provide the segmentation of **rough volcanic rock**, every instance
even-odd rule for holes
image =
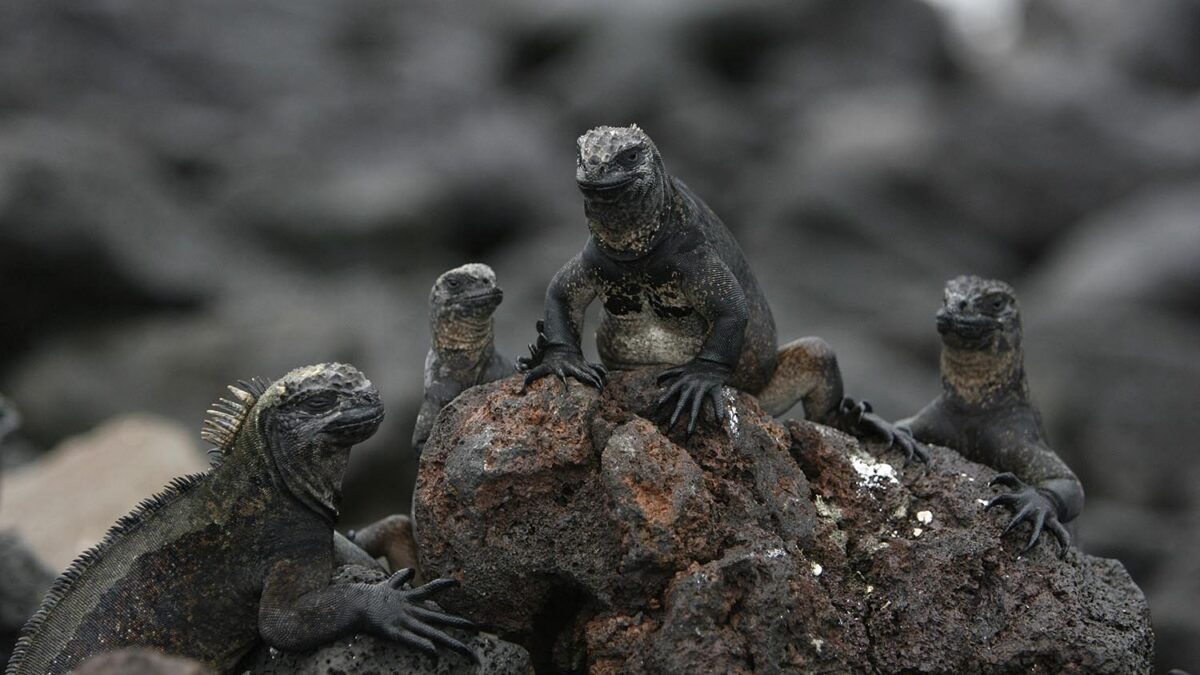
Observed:
[[[450,629],[451,633],[474,650],[479,658],[479,664],[473,664],[464,656],[445,650],[437,660],[405,646],[364,635],[338,641],[308,653],[287,653],[262,646],[250,658],[250,671],[256,675],[448,675],[452,673],[485,673],[489,675],[527,675],[533,672],[528,653],[521,647],[486,634],[472,635],[460,630]],[[352,565],[341,568],[334,573],[334,583],[378,583],[387,576],[382,572]]]
[[[1007,514],[981,511],[994,471],[936,447],[930,468],[894,465],[868,454],[853,438],[819,425],[791,421],[786,429],[759,410],[752,397],[729,391],[727,425],[708,425],[687,442],[680,434],[665,435],[645,416],[654,409],[652,372],[617,373],[604,392],[546,378],[522,395],[518,378],[470,389],[443,411],[422,457],[415,508],[420,556],[427,574],[458,577],[464,587],[443,597],[443,604],[529,647],[539,672],[644,673],[717,672],[1149,672],[1153,642],[1145,599],[1119,563],[1070,551],[1060,557],[1052,542],[1018,558],[1022,529],[1001,540]]]
[[[653,372],[618,374],[602,394],[572,381],[565,389],[556,379],[543,379],[521,396],[519,376],[467,391],[443,411],[422,457],[415,506],[418,545],[425,573],[460,577],[464,588],[446,596],[444,604],[508,635],[519,637],[532,651],[538,668],[572,669],[583,656],[580,639],[586,622],[620,607],[629,615],[659,612],[663,588],[679,571],[721,559],[727,549],[767,542],[774,548],[792,547],[811,541],[815,515],[805,478],[787,452],[789,441],[784,428],[762,413],[747,395],[729,395],[727,425],[697,432],[686,449],[680,436],[669,439],[644,417],[654,408]]]

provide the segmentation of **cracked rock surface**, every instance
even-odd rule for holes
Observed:
[[[929,467],[906,466],[893,454],[874,455],[848,436],[816,424],[793,421],[783,425],[761,412],[751,396],[727,390],[727,423],[706,426],[686,442],[681,430],[665,436],[654,422],[654,371],[615,373],[604,392],[546,377],[522,394],[519,376],[467,391],[443,411],[423,455],[415,502],[418,547],[426,576],[457,576],[464,586],[439,598],[442,604],[529,648],[537,672],[641,673],[862,672],[1149,672],[1154,644],[1145,599],[1119,563],[1070,551],[1061,557],[1052,541],[1019,558],[1023,528],[1001,540],[1006,513],[981,511],[994,471],[936,447]]]

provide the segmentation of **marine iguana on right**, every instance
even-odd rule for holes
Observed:
[[[623,369],[651,365],[670,366],[659,376],[659,384],[669,383],[659,401],[660,408],[676,401],[668,426],[673,426],[684,410],[690,411],[689,434],[693,431],[707,399],[718,419],[724,416],[721,388],[727,384],[756,396],[766,412],[780,416],[800,400],[807,418],[861,436],[877,436],[902,448],[908,457],[925,455],[925,449],[861,404],[844,397],[841,375],[833,349],[821,338],[802,338],[777,349],[775,323],[767,300],[735,239],[715,213],[681,181],[668,174],[656,145],[638,126],[593,128],[578,139],[576,180],[584,198],[584,209],[591,235],[582,252],[566,263],[552,280],[546,292],[544,334],[531,358],[522,359],[527,384],[546,375],[569,376],[597,388],[604,386],[606,368]],[[603,366],[586,362],[579,345],[585,309],[599,296],[603,306],[596,340]]]
[[[326,364],[294,370],[272,384],[256,381],[231,389],[235,398],[216,404],[203,435],[217,447],[213,466],[208,472],[175,479],[165,491],[148,499],[116,523],[99,545],[81,555],[54,584],[37,613],[28,621],[5,675],[64,674],[94,654],[129,646],[144,646],[195,659],[220,672],[229,672],[259,640],[284,651],[304,651],[361,631],[434,653],[438,644],[470,654],[468,647],[431,624],[469,627],[471,623],[420,602],[456,582],[442,578],[419,588],[404,589],[413,572],[404,569],[380,584],[330,585],[334,559],[334,524],[350,448],[375,433],[384,411],[376,388],[350,365]]]
[[[935,317],[944,343],[941,355],[942,394],[911,418],[897,422],[897,426],[909,429],[917,440],[954,448],[969,460],[986,464],[1002,472],[990,482],[1013,490],[992,499],[985,508],[1004,505],[1016,512],[1004,532],[1027,520],[1033,528],[1024,552],[1035,547],[1044,528],[1048,528],[1065,550],[1071,538],[1063,524],[1078,516],[1084,504],[1083,486],[1071,470],[1048,445],[1040,413],[1032,403],[1023,364],[1021,317],[1015,295],[1008,283],[962,275],[946,283],[943,305]]]
[[[515,372],[515,362],[495,352],[492,314],[503,299],[503,291],[497,286],[494,271],[485,264],[471,263],[450,270],[439,276],[431,290],[430,298],[431,348],[427,354],[424,370],[424,397],[413,432],[412,443],[415,452],[419,457],[439,411],[467,388],[501,379]]]

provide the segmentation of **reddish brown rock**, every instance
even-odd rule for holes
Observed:
[[[649,372],[617,373],[604,392],[546,378],[522,394],[519,377],[471,389],[443,411],[422,457],[415,507],[419,551],[427,576],[457,576],[464,587],[443,597],[445,605],[528,647],[539,672],[643,673],[870,672],[1148,672],[1153,647],[1145,601],[1119,563],[1070,552],[1061,558],[1052,542],[1019,559],[1020,536],[999,537],[1007,515],[981,511],[993,471],[935,447],[931,466],[902,466],[895,455],[872,456],[850,437],[820,425],[791,421],[786,428],[760,412],[751,396],[729,391],[726,424],[709,424],[686,443],[680,434],[665,435],[650,418],[657,389]]]

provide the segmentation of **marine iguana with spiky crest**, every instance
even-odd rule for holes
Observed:
[[[127,646],[143,646],[194,659],[226,673],[259,641],[287,651],[307,650],[357,632],[369,633],[434,653],[438,644],[469,654],[469,648],[432,625],[469,626],[468,622],[420,602],[456,582],[444,578],[414,589],[404,589],[412,570],[400,571],[381,584],[330,585],[334,559],[333,529],[350,448],[375,433],[384,411],[376,388],[352,366],[328,363],[294,370],[272,384],[257,380],[230,388],[235,398],[221,401],[211,412],[203,436],[216,446],[216,459],[208,472],[178,478],[116,523],[99,545],[83,553],[54,584],[37,613],[28,621],[5,675],[65,674],[90,655]]]
[[[432,343],[426,358],[424,370],[424,397],[413,432],[412,446],[419,457],[437,415],[443,407],[468,388],[501,379],[516,372],[514,361],[495,353],[493,313],[502,301],[503,293],[496,283],[496,277],[489,265],[471,263],[447,271],[438,277],[431,290],[429,302]]]
[[[775,323],[767,300],[735,239],[715,213],[681,181],[668,174],[657,147],[640,127],[596,127],[578,138],[576,181],[582,193],[590,237],[585,247],[556,274],[546,291],[544,338],[531,348],[532,358],[522,360],[527,384],[546,375],[569,376],[601,389],[607,370],[653,365],[671,366],[659,375],[659,384],[669,384],[658,401],[660,409],[674,399],[670,428],[685,410],[690,410],[689,434],[693,431],[707,399],[719,421],[725,413],[720,389],[726,384],[755,395],[766,412],[779,416],[802,400],[807,418],[860,435],[877,435],[903,448],[909,457],[925,450],[862,405],[844,397],[840,371],[833,349],[820,338],[802,338],[777,349]],[[579,345],[585,309],[598,297],[604,304],[596,340],[603,365],[586,362]]]
[[[954,448],[969,460],[985,464],[1002,472],[990,482],[1013,490],[992,499],[985,508],[1004,505],[1016,512],[1004,531],[1010,531],[1023,520],[1031,522],[1031,536],[1023,552],[1033,549],[1045,527],[1067,548],[1071,538],[1063,524],[1080,515],[1084,501],[1083,487],[1073,472],[1048,445],[1040,413],[1032,403],[1023,364],[1022,331],[1019,309],[1013,289],[1006,282],[962,275],[946,283],[942,308],[936,314],[937,329],[942,336],[941,371],[944,392],[914,416],[896,423],[909,430],[917,440]]]

